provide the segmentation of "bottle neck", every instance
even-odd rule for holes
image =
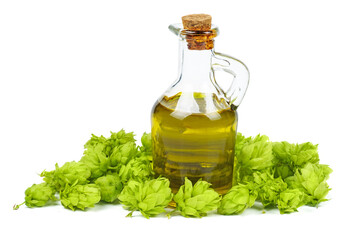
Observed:
[[[211,84],[211,80],[212,74],[211,66],[213,51],[213,49],[203,50],[193,50],[188,48],[188,44],[186,40],[180,40],[180,63],[179,69],[180,73],[179,80],[183,83],[181,84],[192,86],[194,92],[197,91],[201,92],[206,90],[206,86]]]

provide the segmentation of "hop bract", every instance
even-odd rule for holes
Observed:
[[[243,212],[246,208],[249,208],[253,206],[257,197],[257,191],[253,189],[250,185],[239,184],[237,185],[232,187],[226,195],[222,198],[220,206],[218,209],[218,213],[225,215],[239,214]]]
[[[94,184],[87,184],[85,185],[77,185],[69,186],[71,185],[66,185],[64,190],[60,192],[60,198],[61,204],[65,207],[70,209],[74,211],[78,209],[84,210],[85,208],[92,207],[101,200],[101,195],[100,190],[98,186]]]
[[[205,181],[200,180],[196,182],[194,187],[189,179],[185,178],[185,183],[180,188],[176,195],[174,196],[174,200],[176,203],[176,209],[179,210],[182,215],[186,217],[199,217],[206,216],[208,212],[217,209],[220,203],[221,198],[217,192],[210,188],[211,184]]]
[[[140,211],[143,216],[147,218],[157,215],[165,211],[165,207],[168,205],[172,198],[171,190],[169,186],[170,184],[169,180],[165,178],[158,178],[156,179],[150,180],[143,182],[132,180],[129,181],[121,193],[118,197],[122,204],[124,204],[126,209],[131,211],[128,216],[131,216],[133,211]]]

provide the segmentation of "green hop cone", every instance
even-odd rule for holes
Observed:
[[[26,189],[25,194],[25,200],[22,204],[14,206],[14,210],[16,210],[23,204],[31,208],[34,207],[40,207],[45,206],[48,202],[50,200],[57,200],[54,195],[55,195],[56,191],[53,187],[50,186],[46,183],[43,183],[39,184],[34,184],[30,187]]]
[[[99,145],[101,145],[103,153],[107,156],[109,156],[112,150],[112,146],[109,140],[102,135],[99,137],[93,134],[90,140],[88,140],[84,146],[85,149],[94,148]]]
[[[129,142],[134,142],[136,141],[134,137],[134,133],[132,132],[126,133],[123,129],[118,132],[111,132],[111,136],[108,140],[109,142],[112,146],[114,148],[115,146],[122,145]]]
[[[320,164],[307,163],[303,168],[297,169],[294,175],[287,178],[286,177],[286,181],[291,189],[298,189],[304,192],[307,196],[307,200],[306,204],[315,205],[319,204],[320,202],[327,201],[326,196],[330,190],[331,190],[326,182],[332,170],[329,166]]]
[[[140,151],[142,155],[151,156],[152,154],[152,145],[151,134],[149,133],[144,133],[141,138],[142,147],[141,145],[140,150]]]
[[[241,142],[237,142],[235,147],[236,151],[235,171],[234,178],[236,183],[241,183],[245,182],[247,177],[252,175],[253,171],[259,171],[273,166],[272,144],[267,136],[263,135],[258,135],[253,138],[244,138],[241,134],[236,137]]]
[[[222,198],[221,203],[218,209],[218,213],[223,215],[227,215],[238,214],[242,213],[244,210],[253,206],[257,197],[257,191],[253,189],[254,188],[249,185],[239,184],[237,185],[232,187],[226,195]]]
[[[176,203],[176,209],[185,217],[199,217],[206,216],[209,211],[216,210],[220,203],[221,198],[217,192],[210,188],[211,184],[205,181],[198,180],[193,187],[191,180],[187,179],[189,178],[185,178],[185,183],[180,188],[176,195],[174,196],[174,200]]]
[[[151,139],[151,133],[143,133],[142,138],[141,136],[141,140],[142,146],[143,148],[148,150],[151,151],[152,144]]]
[[[142,157],[135,158],[129,161],[126,165],[122,165],[119,170],[119,174],[121,182],[125,184],[126,183],[131,179],[133,180],[142,181],[148,180],[153,178],[154,174],[152,168],[151,163],[146,156],[140,156]]]
[[[105,201],[106,202],[110,202],[110,203],[117,199],[117,198],[121,191],[123,187],[123,185],[120,180],[119,176],[115,175],[107,174],[109,175],[103,176],[101,177],[96,180],[95,183],[100,189],[101,195],[101,200]]]
[[[66,208],[68,208],[74,211],[77,209],[85,210],[85,208],[93,207],[97,203],[101,200],[101,194],[100,189],[97,185],[93,184],[77,185],[75,184],[71,186],[70,185],[66,185],[64,190],[60,192],[60,200],[62,205]]]
[[[142,147],[141,145],[139,148],[139,150],[137,154],[137,157],[144,159],[146,159],[151,163],[153,159],[152,154],[152,142],[151,135],[152,134],[144,132],[141,138]]]
[[[159,178],[143,182],[132,180],[129,181],[122,191],[118,197],[122,204],[124,204],[126,209],[131,211],[128,216],[132,215],[133,211],[140,211],[143,216],[147,218],[157,215],[165,211],[164,207],[165,208],[169,203],[172,199],[172,195],[171,190],[169,186],[170,184],[169,180],[165,178],[159,177]]]
[[[275,171],[276,176],[280,176],[284,179],[289,176],[293,175],[297,168],[302,168],[308,163],[319,163],[318,145],[315,145],[309,142],[304,143],[300,144],[291,144],[287,142],[283,141],[284,142],[276,142],[272,143],[273,147],[273,151],[275,166],[276,166]]]
[[[253,173],[254,181],[258,188],[258,196],[262,203],[265,207],[270,205],[272,206],[276,206],[277,202],[278,202],[279,194],[283,191],[287,189],[287,184],[283,181],[281,177],[276,178],[275,179],[273,174],[268,170],[266,171]]]
[[[84,164],[90,169],[91,173],[91,179],[96,179],[101,176],[105,175],[109,168],[110,164],[109,158],[108,158],[104,152],[105,146],[104,144],[98,144],[94,147],[89,147],[86,151],[85,149],[84,155],[79,162]]]
[[[89,182],[88,180],[91,174],[90,168],[86,165],[84,163],[72,161],[73,162],[67,162],[61,167],[58,166],[58,164],[55,164],[55,170],[49,172],[43,171],[40,175],[46,183],[47,183],[58,191],[60,191],[64,188],[66,184],[72,185],[76,182],[79,184],[85,184]]]
[[[303,192],[298,189],[286,189],[286,190],[280,193],[278,201],[278,210],[279,208],[281,214],[294,212],[301,206],[305,204],[304,200],[305,196]]]
[[[112,167],[116,167],[120,165],[123,165],[128,163],[130,159],[134,158],[136,155],[138,150],[136,144],[133,142],[127,142],[127,143],[120,145],[114,147],[110,156],[110,162]]]
[[[123,130],[118,131],[120,132],[111,132],[111,136],[112,137],[106,138],[102,135],[99,137],[93,134],[90,140],[86,142],[85,146],[84,144],[85,149],[96,148],[97,146],[101,146],[102,150],[106,157],[110,157],[115,147],[120,146],[129,142],[135,143],[134,135],[131,131],[131,133],[127,133]]]

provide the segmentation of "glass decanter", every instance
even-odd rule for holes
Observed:
[[[170,31],[177,35],[180,40],[180,49],[179,72],[178,78],[156,102],[152,110],[152,119],[153,168],[157,176],[163,176],[169,179],[172,190],[176,193],[186,177],[194,183],[199,179],[208,181],[218,193],[224,194],[231,188],[233,177],[234,154],[237,126],[237,114],[236,110],[243,98],[249,82],[249,73],[246,66],[240,61],[232,57],[214,51],[214,39],[219,33],[218,27],[211,25],[211,16],[203,14],[194,14],[183,17],[183,24],[173,24],[169,26]],[[223,71],[232,75],[233,80],[229,88],[225,91],[219,86],[215,79],[215,71]]]

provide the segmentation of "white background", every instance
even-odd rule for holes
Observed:
[[[360,239],[357,222],[359,214],[359,141],[360,21],[360,8],[357,1],[277,1],[186,1],[66,1],[33,1],[1,0],[0,5],[0,126],[1,170],[0,217],[2,222],[0,234],[2,239],[38,238],[61,239],[120,239],[125,237],[159,239],[229,238],[236,239],[314,239],[333,238]],[[170,23],[180,22],[181,16],[193,13],[207,13],[212,15],[214,23],[220,27],[221,33],[216,40],[216,50],[235,56],[245,62],[251,73],[251,81],[246,95],[238,110],[239,116],[238,130],[249,137],[259,133],[268,135],[272,141],[305,142],[318,143],[321,162],[334,168],[329,183],[333,190],[329,194],[330,201],[321,204],[319,208],[301,207],[298,213],[282,215],[275,209],[262,214],[260,209],[251,209],[238,216],[213,216],[200,219],[187,219],[179,216],[169,219],[162,217],[149,220],[136,215],[132,218],[124,218],[127,213],[120,205],[100,206],[85,212],[65,210],[61,205],[35,209],[30,209],[24,206],[17,211],[12,211],[12,204],[23,202],[24,190],[32,184],[42,181],[38,174],[45,169],[52,170],[55,164],[80,159],[84,144],[92,133],[109,136],[110,131],[126,130],[133,131],[139,136],[145,131],[150,131],[150,111],[154,102],[177,77],[178,39],[166,29]]]

